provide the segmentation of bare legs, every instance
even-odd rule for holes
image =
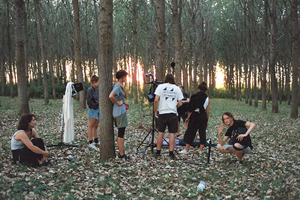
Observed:
[[[223,149],[222,146],[217,146],[217,150],[220,152],[225,153],[231,153],[237,156],[238,160],[238,161],[242,161],[242,158],[244,154],[242,150],[239,151],[237,150],[234,151],[228,150]],[[238,149],[240,146],[240,144],[236,143],[235,145]]]
[[[88,133],[88,137],[89,141],[92,141],[94,136],[94,138],[98,138],[97,131],[98,126],[99,122],[99,119],[91,118],[89,118]]]
[[[169,133],[169,151],[174,151],[175,143],[175,133]],[[161,145],[162,147],[164,133],[163,132],[159,132],[158,134],[157,143],[157,150],[161,150]]]

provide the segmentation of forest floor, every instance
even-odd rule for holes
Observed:
[[[196,165],[185,163],[189,161],[205,163],[207,159],[206,155],[192,157],[192,153],[186,156],[177,155],[178,161],[168,161],[168,149],[162,149],[162,160],[156,160],[151,154],[150,147],[146,152],[145,157],[141,159],[142,147],[137,155],[136,148],[151,128],[151,107],[148,103],[131,106],[128,112],[129,126],[126,130],[126,152],[131,158],[130,162],[116,159],[106,161],[100,160],[100,152],[89,149],[87,143],[87,110],[79,110],[77,101],[74,101],[75,144],[79,147],[53,147],[49,149],[54,166],[50,167],[30,168],[23,165],[13,165],[11,157],[10,144],[11,135],[15,132],[19,117],[17,116],[18,108],[17,99],[11,99],[7,97],[0,97],[0,199],[299,199],[300,190],[299,179],[300,158],[299,154],[300,120],[290,120],[290,106],[284,104],[280,106],[280,114],[271,113],[270,103],[266,111],[234,100],[211,99],[211,110],[207,133],[207,138],[211,138],[213,143],[217,143],[217,128],[221,123],[221,116],[223,112],[230,111],[234,114],[235,118],[256,123],[256,127],[251,134],[254,147],[253,153],[245,156],[243,165],[235,164],[236,156],[217,153],[216,148],[212,148],[210,164]],[[42,99],[30,99],[30,109],[37,117],[37,131],[47,144],[58,144],[60,140],[59,128],[61,123],[60,115],[62,104],[61,100],[50,100],[50,105],[44,105]],[[201,192],[197,192],[197,185],[202,179],[208,186]],[[181,124],[181,139],[185,130]],[[169,134],[165,134],[166,139]]]

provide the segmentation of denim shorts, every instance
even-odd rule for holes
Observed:
[[[88,118],[92,118],[99,119],[99,107],[97,110],[93,109],[89,109],[88,112]]]

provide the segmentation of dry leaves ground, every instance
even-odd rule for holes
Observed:
[[[300,119],[293,120],[289,118],[290,106],[280,104],[280,114],[272,114],[269,103],[267,111],[262,111],[260,107],[256,108],[234,100],[212,99],[211,104],[211,113],[207,133],[207,137],[212,139],[213,143],[217,143],[217,128],[221,123],[221,114],[226,111],[232,111],[237,119],[247,120],[258,124],[251,134],[255,149],[251,155],[246,155],[243,165],[238,165],[233,162],[237,159],[231,155],[220,154],[213,148],[210,164],[198,165],[187,164],[186,161],[206,163],[206,154],[199,157],[190,155],[186,156],[176,155],[180,159],[176,161],[167,161],[168,149],[162,149],[162,160],[154,160],[149,147],[144,158],[140,157],[144,148],[142,147],[137,155],[136,148],[151,128],[151,107],[148,103],[137,105],[131,105],[129,112],[129,126],[126,130],[126,152],[131,158],[130,162],[115,159],[107,161],[100,160],[100,153],[87,148],[87,110],[78,110],[78,102],[74,102],[75,134],[76,138],[74,142],[80,147],[63,148],[51,147],[51,160],[56,164],[52,167],[30,168],[23,165],[12,165],[10,146],[11,135],[15,132],[18,121],[17,111],[18,111],[17,99],[12,99],[5,97],[0,97],[0,132],[1,136],[0,149],[0,199],[7,199],[299,199],[299,135]],[[56,144],[60,142],[59,128],[62,100],[50,101],[50,105],[44,105],[42,99],[30,99],[30,108],[32,113],[36,114],[38,121],[37,131],[47,144]],[[202,180],[208,185],[203,192],[196,192],[197,184]],[[183,125],[180,133],[183,137]]]

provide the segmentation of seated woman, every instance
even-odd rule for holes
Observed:
[[[233,115],[229,112],[225,112],[222,116],[222,120],[223,122],[218,131],[218,137],[220,144],[217,148],[217,150],[223,153],[231,153],[236,155],[238,159],[238,163],[242,165],[242,158],[245,153],[249,153],[252,151],[253,147],[251,141],[250,135],[249,135],[253,129],[256,125],[254,123],[242,121],[243,120],[235,120]],[[221,134],[223,131],[225,126],[229,126],[223,138],[221,138]],[[230,138],[228,144],[225,144],[229,138]]]
[[[20,162],[26,164],[30,166],[37,167],[43,165],[47,165],[52,163],[46,161],[47,157],[48,157],[49,153],[46,148],[43,141],[35,130],[36,122],[35,116],[32,114],[27,114],[22,116],[19,122],[18,127],[18,132],[14,133],[11,139],[11,147],[13,158],[14,163]]]

